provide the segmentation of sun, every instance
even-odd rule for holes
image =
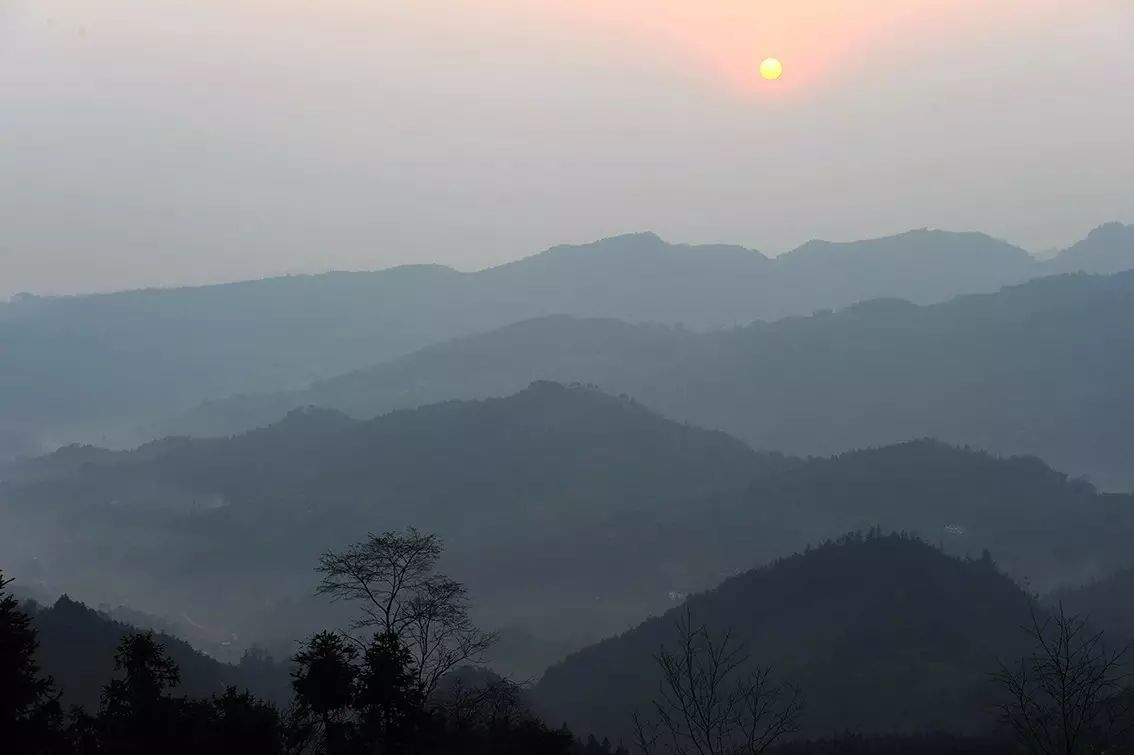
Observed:
[[[760,65],[760,72],[763,77],[768,80],[777,80],[782,76],[783,70],[783,66],[780,60],[774,57],[769,57],[762,61]]]

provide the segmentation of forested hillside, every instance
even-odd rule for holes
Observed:
[[[691,597],[686,605],[578,653],[549,669],[533,693],[548,720],[566,720],[571,726],[629,739],[633,710],[645,711],[657,695],[660,677],[655,658],[659,648],[677,640],[675,624],[685,613],[718,636],[730,630],[756,665],[771,665],[776,680],[798,686],[805,706],[801,725],[805,734],[822,735],[838,732],[986,731],[992,726],[991,704],[996,700],[989,676],[1001,660],[1016,658],[1029,648],[1021,627],[1029,622],[1028,597],[987,558],[965,561],[954,559],[917,540],[896,536],[847,537],[730,579],[716,589]]]

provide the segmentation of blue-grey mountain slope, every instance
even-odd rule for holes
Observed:
[[[980,234],[916,231],[889,238],[843,244],[815,242],[773,259],[740,247],[670,245],[652,234],[627,235],[581,246],[558,247],[513,263],[469,274],[430,264],[372,272],[301,276],[208,287],[54,298],[20,296],[0,309],[0,457],[28,453],[78,440],[111,443],[148,439],[129,432],[154,419],[176,415],[202,402],[239,394],[288,390],[409,353],[432,344],[547,315],[611,318],[637,323],[682,324],[695,330],[730,327],[844,306],[883,295],[929,304],[963,293],[989,291],[1061,268],[1062,261],[1040,264],[1022,250]],[[1103,253],[1068,252],[1076,268],[1113,270],[1134,257],[1127,240],[1117,239]],[[1116,236],[1113,229],[1091,235],[1095,238]]]

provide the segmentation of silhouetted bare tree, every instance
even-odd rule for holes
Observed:
[[[786,736],[796,732],[803,707],[799,690],[791,686],[774,682],[770,667],[751,668],[749,656],[728,632],[716,638],[704,625],[695,627],[687,610],[676,624],[678,639],[675,650],[662,648],[655,658],[662,675],[658,696],[652,703],[654,718],[649,722],[636,712],[634,719],[637,744],[643,755],[666,753],[673,755],[759,755]]]
[[[462,584],[436,572],[436,564],[443,550],[439,537],[410,528],[404,532],[388,532],[376,535],[339,553],[329,552],[320,557],[319,571],[323,576],[319,591],[334,598],[358,601],[363,606],[363,616],[356,623],[356,628],[373,628],[379,633],[398,637],[411,654],[422,699],[428,700],[445,674],[462,664],[477,662],[495,640],[494,635],[480,631],[469,618],[467,591]]]
[[[1066,615],[1061,603],[1056,614],[1042,618],[1032,611],[1031,626],[1025,629],[1035,642],[1035,650],[1012,667],[1005,665],[993,676],[1005,693],[1006,701],[1000,705],[1001,718],[1014,732],[1023,745],[1037,755],[1076,755],[1089,752],[1101,752],[1134,723],[1123,685],[1128,678],[1122,667],[1130,646],[1108,651],[1104,644],[1103,633],[1091,630],[1083,617]]]

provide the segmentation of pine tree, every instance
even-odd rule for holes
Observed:
[[[415,725],[422,714],[423,701],[413,666],[411,654],[395,633],[378,633],[364,654],[355,707],[359,711],[364,741],[382,743],[382,752],[395,752],[412,737]]]
[[[314,635],[294,658],[297,668],[293,673],[293,683],[299,719],[297,725],[301,739],[310,742],[322,742],[321,751],[332,755],[346,751],[347,743],[355,738],[351,711],[354,701],[358,672],[354,662],[357,656],[357,649],[341,636],[333,632],[325,631]]]
[[[37,634],[31,617],[5,589],[10,582],[0,572],[0,741],[1,749],[11,747],[8,751],[33,753],[50,752],[56,747],[60,723],[61,713],[51,678],[43,676],[35,658],[38,647]]]
[[[191,749],[185,735],[198,732],[202,724],[194,720],[204,717],[204,711],[190,710],[185,701],[175,700],[168,692],[181,681],[178,666],[166,654],[164,645],[156,640],[152,632],[126,634],[119,643],[115,656],[115,669],[121,675],[109,683],[104,690],[98,721],[98,726],[108,749],[115,753],[184,752]]]

